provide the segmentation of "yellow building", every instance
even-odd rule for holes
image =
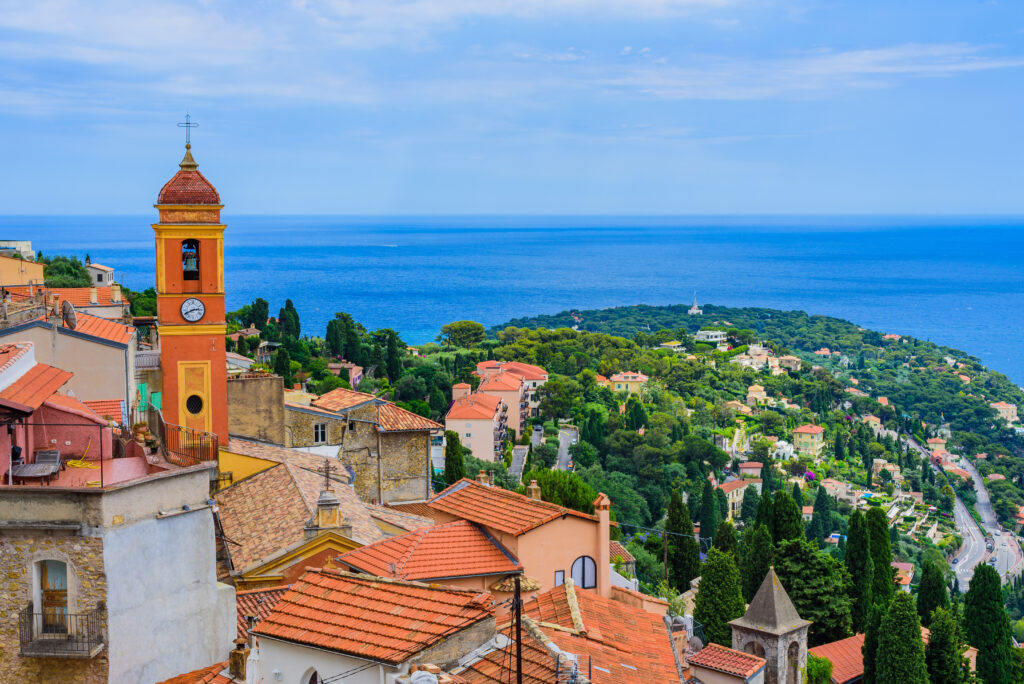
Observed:
[[[625,391],[632,393],[639,394],[642,390],[649,378],[642,373],[626,371],[627,372],[618,373],[599,383],[616,392]]]
[[[824,428],[813,424],[805,424],[795,429],[793,433],[794,444],[798,452],[812,456],[818,456],[820,453],[824,444]]]
[[[42,284],[44,280],[44,264],[8,256],[0,256],[0,285],[7,286],[15,285]]]

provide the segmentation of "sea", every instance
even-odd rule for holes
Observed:
[[[1024,217],[837,216],[703,216],[697,217],[599,216],[265,216],[224,214],[227,304],[230,311],[261,296],[269,301],[273,313],[290,297],[300,314],[303,334],[321,335],[334,312],[347,311],[368,328],[393,327],[412,345],[434,340],[445,322],[468,319],[494,326],[515,317],[643,303],[657,305],[698,302],[730,306],[757,306],[836,316],[885,333],[907,334],[967,351],[1020,384],[1024,378]],[[0,238],[29,240],[45,254],[72,254],[114,267],[118,279],[135,290],[154,285],[153,215],[83,216],[0,216]]]

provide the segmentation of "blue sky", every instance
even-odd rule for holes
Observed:
[[[343,0],[146,2],[141,0],[0,0],[0,116],[4,162],[0,167],[0,213],[148,213],[159,187],[175,170],[182,151],[181,121],[187,109],[200,124],[193,137],[195,156],[233,213],[682,213],[1024,213],[1024,2],[964,0],[873,1],[783,0]]]

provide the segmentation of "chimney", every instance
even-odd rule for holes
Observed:
[[[98,303],[98,291],[96,287],[92,285],[89,292],[89,303],[94,305]]]
[[[293,384],[293,390],[298,391],[302,390],[301,389],[301,383],[296,382],[296,383]]]
[[[250,649],[245,638],[240,637],[234,641],[236,647],[229,653],[229,671],[232,677],[245,682],[246,674],[246,662],[250,653]]]
[[[488,477],[484,470],[485,469],[480,469],[478,474],[475,479],[479,483],[484,484],[488,484]]]
[[[535,500],[542,500],[541,489],[536,479],[531,479],[530,484],[527,486],[526,491],[528,497]]]
[[[593,503],[598,519],[597,542],[597,593],[606,598],[610,598],[611,594],[609,566],[610,568],[610,500],[604,493],[600,493]]]
[[[121,289],[119,283],[113,282],[110,286],[110,295],[112,302],[116,303],[120,303],[122,300]]]
[[[452,400],[457,401],[461,398],[470,395],[471,387],[466,383],[459,383],[452,386]]]
[[[493,487],[495,477],[494,470],[490,470],[489,472],[488,470],[488,484]]]

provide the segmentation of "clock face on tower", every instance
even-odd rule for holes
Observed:
[[[181,315],[186,321],[195,322],[201,320],[205,313],[205,306],[203,302],[196,298],[187,298],[182,303],[180,309]]]

